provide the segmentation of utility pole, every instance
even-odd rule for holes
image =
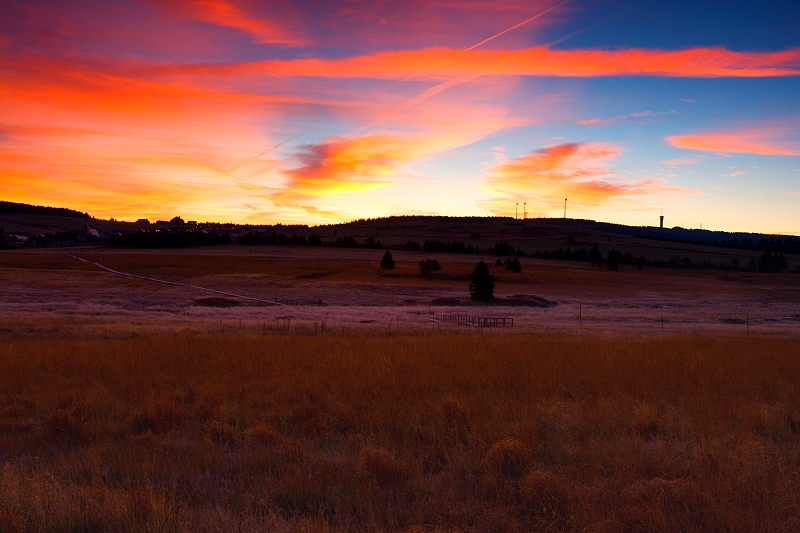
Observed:
[[[519,218],[518,217],[518,201],[515,205],[515,219]]]
[[[565,197],[564,203],[565,201],[564,208],[564,220],[566,217],[567,202],[567,198]]]
[[[526,201],[524,204],[523,211],[523,219],[526,219],[527,215],[526,205]]]

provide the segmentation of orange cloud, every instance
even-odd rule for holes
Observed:
[[[296,207],[313,212],[317,208],[309,208],[308,203],[312,199],[344,193],[362,191],[391,184],[395,179],[402,165],[425,158],[433,154],[467,142],[463,134],[457,133],[433,135],[429,134],[408,134],[389,132],[380,132],[352,138],[332,138],[318,144],[305,146],[303,151],[296,156],[302,165],[285,171],[287,180],[282,191],[269,197],[278,206]]]
[[[573,143],[552,146],[509,161],[503,162],[490,169],[483,188],[492,194],[501,197],[493,199],[493,206],[507,213],[506,203],[517,198],[529,198],[528,203],[535,209],[545,209],[562,203],[565,196],[574,204],[582,206],[595,206],[632,197],[667,192],[689,192],[682,189],[667,187],[663,180],[651,178],[635,179],[626,179],[615,177],[613,171],[603,164],[603,160],[620,155],[616,147],[609,144],[598,144]]]
[[[764,77],[800,75],[800,48],[792,48],[776,52],[734,52],[721,47],[706,47],[672,51],[653,49],[584,49],[552,50],[545,45],[517,50],[472,50],[465,52],[450,48],[435,48],[380,53],[343,59],[317,59],[273,60],[216,65],[170,65],[156,68],[177,72],[240,75],[246,73],[280,76],[359,77],[367,78],[402,79],[411,76],[429,79],[435,79],[471,75],[505,75],[573,77],[626,76],[642,75],[676,77]]]
[[[777,155],[800,156],[800,147],[797,142],[787,142],[780,139],[790,133],[788,128],[778,127],[768,127],[766,128],[756,128],[739,131],[715,132],[667,137],[666,140],[675,147],[708,152],[757,154],[764,155]]]

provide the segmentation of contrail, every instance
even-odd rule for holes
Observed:
[[[464,54],[527,24],[548,13],[572,1],[573,0],[565,0],[560,3],[540,12],[535,15],[471,46],[462,50],[431,66],[426,69],[419,71],[399,81],[387,88],[375,94],[379,97],[400,85],[417,77],[459,56]],[[325,120],[275,145],[253,157],[242,162],[236,165],[226,172],[231,172],[237,169],[247,162],[257,159],[294,140],[324,125],[345,114],[344,110]]]

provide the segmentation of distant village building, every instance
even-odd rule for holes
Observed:
[[[170,222],[171,224],[182,225],[185,223],[183,219],[178,216],[177,216],[170,220]]]
[[[135,222],[138,224],[145,224],[149,225],[150,223],[148,219],[141,218],[143,219],[139,219]]]
[[[83,232],[84,236],[88,238],[88,237],[92,237],[99,238],[99,234],[97,230],[88,227],[88,219],[86,219]]]

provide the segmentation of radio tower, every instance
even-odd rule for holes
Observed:
[[[566,196],[564,202],[565,202],[564,207],[564,219],[566,219],[567,200],[567,199]]]

